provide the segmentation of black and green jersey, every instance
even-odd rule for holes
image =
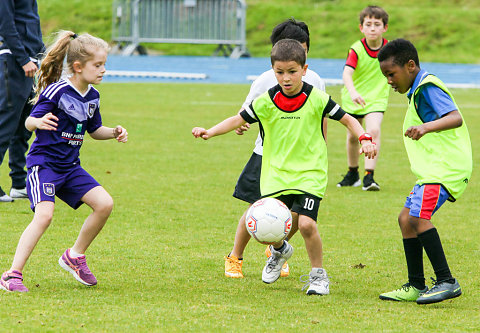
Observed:
[[[345,113],[326,93],[317,89],[304,82],[301,92],[294,96],[286,96],[279,85],[272,88],[254,100],[248,108],[241,112],[241,116],[249,123],[259,122],[261,134],[263,138],[263,154],[260,184],[262,196],[274,196],[282,194],[299,193],[309,193],[323,198],[327,184],[327,172],[328,168],[327,149],[322,130],[323,117],[328,117],[339,121]]]

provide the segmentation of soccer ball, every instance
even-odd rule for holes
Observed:
[[[247,231],[259,242],[267,245],[279,242],[285,239],[289,233],[292,227],[292,217],[290,211],[286,205],[278,199],[272,198],[264,198],[255,202],[248,210],[245,221]]]

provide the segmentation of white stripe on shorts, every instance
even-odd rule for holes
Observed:
[[[38,170],[39,166],[34,166],[33,168],[32,166],[32,171],[29,177],[30,185],[30,189],[34,208],[37,205],[40,199],[40,183],[38,177]]]

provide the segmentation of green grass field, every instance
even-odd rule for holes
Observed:
[[[237,178],[250,155],[257,132],[256,127],[243,137],[230,134],[204,142],[191,137],[191,127],[199,125],[207,127],[236,112],[250,88],[246,85],[167,84],[104,84],[98,87],[102,94],[102,114],[105,125],[123,124],[129,131],[129,142],[125,144],[87,139],[81,153],[82,164],[109,192],[115,200],[114,211],[105,228],[87,252],[89,265],[100,283],[95,287],[84,287],[58,266],[57,259],[67,247],[71,247],[89,210],[86,206],[74,211],[61,202],[57,204],[53,222],[36,248],[25,269],[25,284],[32,291],[25,294],[1,293],[0,331],[5,332],[166,332],[179,331],[230,332],[379,331],[478,332],[480,325],[480,303],[478,222],[480,189],[477,162],[468,190],[455,204],[447,203],[432,219],[439,231],[451,269],[462,285],[464,296],[430,306],[379,301],[378,294],[406,283],[406,268],[401,239],[396,218],[414,182],[403,146],[401,128],[406,105],[406,97],[393,92],[383,126],[382,150],[375,178],[383,186],[380,192],[365,193],[360,188],[338,189],[334,186],[346,171],[345,130],[338,122],[330,121],[328,133],[330,180],[327,193],[320,207],[318,226],[324,242],[325,266],[331,278],[331,295],[324,297],[305,296],[299,276],[309,273],[309,262],[300,233],[291,240],[296,252],[290,261],[291,275],[267,286],[261,280],[261,270],[265,261],[264,246],[252,241],[245,251],[244,280],[226,279],[223,274],[224,257],[231,249],[238,219],[247,205],[231,196]],[[0,271],[9,269],[19,236],[33,217],[27,200],[0,205],[1,240],[0,253]],[[480,154],[480,95],[478,90],[452,90],[470,129],[475,162]],[[9,190],[7,162],[0,169],[0,185]],[[335,100],[339,100],[339,87],[326,87]],[[425,256],[426,277],[435,276]]]

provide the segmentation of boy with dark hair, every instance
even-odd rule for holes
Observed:
[[[374,140],[377,144],[377,149],[380,149],[381,124],[387,107],[389,92],[389,87],[378,66],[377,55],[380,50],[388,41],[382,36],[388,29],[388,15],[385,10],[377,6],[368,6],[359,14],[360,22],[359,28],[366,38],[356,41],[350,48],[343,73],[342,107],[345,111],[365,124],[366,131],[372,134]],[[358,169],[359,165],[359,156],[356,146],[356,137],[347,131],[347,159],[349,170],[337,187],[344,187],[351,186],[356,187],[361,185]],[[362,189],[369,191],[378,191],[380,187],[373,178],[378,156],[374,159],[365,159],[365,174]]]
[[[328,160],[326,143],[321,132],[321,126],[326,116],[339,121],[353,132],[357,134],[362,145],[360,151],[372,159],[376,153],[376,147],[371,138],[354,118],[345,113],[327,94],[302,81],[307,68],[305,63],[306,55],[302,46],[297,40],[285,39],[276,43],[272,50],[271,57],[272,65],[278,84],[254,100],[251,104],[238,114],[223,121],[208,130],[198,127],[193,128],[192,133],[196,138],[200,137],[205,140],[218,135],[224,134],[237,128],[245,122],[252,123],[259,122],[264,143],[264,150],[260,181],[261,195],[275,197],[283,202],[294,212],[298,214],[298,227],[304,239],[311,266],[304,288],[308,287],[307,294],[324,295],[329,294],[329,279],[323,267],[322,242],[316,224],[318,209],[327,185]],[[266,283],[273,283],[280,277],[282,265],[293,255],[293,247],[285,240],[270,246],[271,254],[262,272],[262,280]]]
[[[420,68],[417,51],[411,42],[403,39],[398,39],[388,43],[379,53],[378,58],[382,72],[394,90],[409,97],[409,102],[403,126],[405,147],[410,161],[412,172],[417,176],[417,182],[407,199],[398,219],[402,234],[408,272],[408,282],[400,288],[380,295],[381,300],[408,301],[415,301],[419,304],[429,304],[460,296],[462,292],[459,283],[451,274],[437,230],[431,222],[432,215],[448,200],[453,202],[464,192],[472,172],[472,153],[469,135],[465,122],[451,93],[440,79]],[[434,285],[429,291],[425,284],[423,262],[423,248],[433,267],[436,277]]]
[[[252,204],[260,198],[260,171],[262,162],[263,146],[263,141],[259,133],[256,140],[254,149],[250,158],[238,179],[233,195],[236,198],[249,203],[249,205],[239,220],[236,231],[233,247],[231,251],[225,258],[225,276],[232,278],[243,278],[242,266],[243,264],[243,253],[250,239],[250,236],[245,227],[245,219],[246,213]],[[307,54],[310,43],[308,26],[303,22],[293,19],[289,19],[277,25],[274,29],[270,37],[273,46],[279,41],[283,39],[294,39],[301,43]],[[272,68],[259,76],[252,84],[248,95],[240,111],[249,106],[254,99],[259,96],[278,83]],[[325,92],[325,84],[318,74],[308,68],[305,75],[302,80]],[[298,229],[298,215],[293,212],[292,217],[293,221],[291,230],[288,237],[289,239],[295,234]],[[289,275],[290,269],[286,261],[282,267],[281,276],[285,277]],[[241,134],[249,127],[248,123],[236,130],[237,134]],[[272,254],[267,246],[266,253],[268,257]],[[326,133],[326,119],[324,122],[324,133]]]

